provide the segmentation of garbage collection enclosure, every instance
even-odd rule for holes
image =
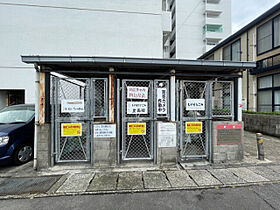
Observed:
[[[159,165],[203,159],[212,162],[236,160],[242,159],[243,155],[242,150],[243,146],[241,115],[241,98],[240,79],[242,70],[255,67],[255,63],[234,62],[218,62],[159,59],[89,57],[60,57],[38,56],[22,56],[23,62],[35,64],[37,73],[40,77],[40,89],[36,96],[40,102],[36,104],[38,120],[35,143],[36,149],[36,160],[39,167],[47,167],[62,163],[89,163],[95,167],[110,166],[115,166],[119,164],[147,162]]]

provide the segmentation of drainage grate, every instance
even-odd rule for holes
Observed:
[[[14,178],[10,178],[4,181],[0,186],[0,195],[12,195],[16,194],[37,193],[42,193],[46,192],[51,188],[53,184],[57,182],[61,176],[49,176],[45,177],[34,177]]]

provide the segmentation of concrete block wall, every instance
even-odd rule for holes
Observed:
[[[116,158],[117,157],[116,154],[117,150],[116,149],[116,138],[95,138],[93,141],[94,146],[93,151],[94,168],[95,167],[102,167],[115,166],[117,161]]]
[[[176,147],[172,147],[160,148],[158,146],[157,151],[157,163],[158,165],[162,165],[175,164],[177,159],[176,160],[177,155],[177,151]]]
[[[274,115],[254,114],[247,114],[243,113],[243,116],[242,116],[244,124],[244,129],[248,131],[256,132],[270,135],[278,137],[280,137],[280,116],[278,115]]]
[[[216,121],[218,122],[213,122],[212,127],[212,155],[212,159],[213,163],[224,163],[229,162],[240,161],[243,159],[244,155],[243,146],[244,142],[243,131],[243,124],[242,122],[222,121]],[[217,125],[239,125],[242,124],[241,144],[222,145],[218,145],[217,142]],[[230,135],[227,137],[230,138]]]
[[[51,125],[49,124],[45,124],[37,127],[38,129],[38,134],[37,153],[37,159],[38,169],[46,168],[50,167],[50,156],[51,152],[50,151],[51,133]]]

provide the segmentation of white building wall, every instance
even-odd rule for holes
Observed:
[[[217,4],[210,5],[215,7],[222,12],[219,17],[211,18],[206,20],[205,13],[206,6],[205,5],[205,0],[175,0],[176,8],[176,58],[181,59],[196,59],[208,50],[210,49],[208,45],[206,47],[205,36],[203,32],[203,27],[206,23],[219,24],[223,25],[223,31],[217,35],[223,39],[231,34],[231,0],[222,0]]]
[[[1,42],[0,55],[1,59],[0,72],[0,89],[25,89],[25,95],[26,103],[30,103],[34,102],[34,73],[33,66],[29,66],[22,63],[20,55],[61,55],[104,56],[149,57],[160,58],[163,56],[162,35],[162,0],[156,0],[59,0],[10,0],[8,5],[0,4],[0,25],[1,29],[0,38]]]
[[[204,0],[187,0],[189,1],[181,0],[176,0],[176,58],[181,59],[195,59],[202,54],[203,42],[203,30],[204,20],[203,16],[204,6]]]

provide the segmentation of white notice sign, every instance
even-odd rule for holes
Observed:
[[[205,99],[186,99],[186,110],[191,111],[204,111],[205,109]]]
[[[127,98],[130,99],[148,99],[148,87],[140,87],[128,86],[127,89]]]
[[[146,102],[127,102],[127,114],[148,114],[148,103]]]
[[[61,101],[61,113],[69,113],[80,112],[84,112],[84,100],[82,100],[76,99],[78,100],[72,99],[64,99],[62,100]]]
[[[157,91],[157,114],[167,114],[167,89],[165,88],[158,88]]]
[[[94,138],[115,138],[116,136],[116,125],[114,124],[97,124],[95,125],[94,126]]]
[[[165,123],[161,122],[159,123],[158,124],[158,146],[161,147],[176,147],[176,138],[177,130],[176,123]]]

